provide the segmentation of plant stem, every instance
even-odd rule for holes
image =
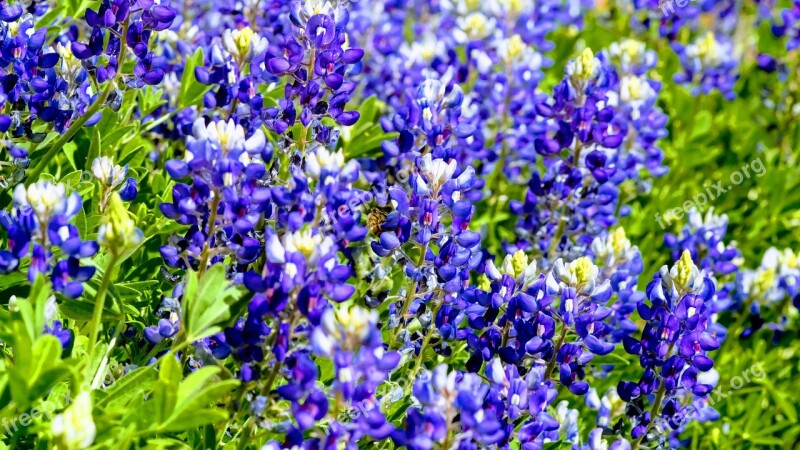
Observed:
[[[262,390],[262,395],[268,396],[277,377],[282,367],[282,361],[277,361],[273,369],[270,373]],[[292,310],[290,314],[289,325],[289,341],[291,341],[294,328],[298,318],[298,314],[296,314],[296,310]],[[279,327],[276,326],[275,331],[270,340],[271,342],[267,345],[273,346],[277,340],[279,331]]]
[[[644,432],[634,443],[631,450],[637,450],[639,447],[642,441],[646,436],[650,429],[654,419],[659,413],[660,406],[666,392],[666,388],[662,379],[657,393],[653,406],[651,410],[651,416],[650,423]]]
[[[307,77],[306,84],[310,83],[314,76],[314,70],[316,62],[316,48],[312,46],[309,56],[309,61],[307,69]],[[301,124],[301,134],[297,143],[297,147],[304,155],[307,144],[308,132],[308,127]]]
[[[436,317],[444,302],[444,293],[442,292],[439,296],[439,300],[433,308],[431,318],[431,323],[426,333],[420,346],[420,351],[409,377],[409,382],[407,387],[407,391],[410,392],[417,374],[420,369],[424,359],[423,354],[435,331],[435,323]]]
[[[105,90],[101,93],[93,104],[87,109],[85,113],[76,120],[58,139],[48,150],[46,154],[40,159],[38,163],[29,173],[25,181],[26,186],[35,181],[44,169],[48,162],[52,160],[58,151],[84,126],[86,122],[104,107],[107,100],[114,88],[115,82],[113,79],[108,84]]]
[[[651,428],[654,422],[654,419],[658,416],[661,404],[666,393],[666,388],[663,378],[660,382],[659,390],[657,392],[655,400],[651,410],[651,415],[650,422],[644,432],[634,443],[631,450],[637,450]],[[673,349],[675,344],[671,343],[666,354],[668,358]]]
[[[105,371],[111,352],[116,344],[117,340],[121,334],[124,326],[126,317],[121,300],[117,299],[117,306],[120,312],[120,317],[113,336],[109,343],[108,347],[94,377],[91,387],[92,390],[99,388],[102,381],[102,376]]]
[[[94,102],[58,139],[48,150],[46,154],[40,159],[38,163],[29,173],[25,181],[26,187],[35,181],[44,169],[47,163],[53,159],[56,154],[86,123],[92,117],[102,109],[111,94],[114,90],[117,81],[121,75],[125,56],[127,52],[127,44],[126,39],[129,23],[127,19],[122,26],[122,37],[120,47],[118,70],[114,78],[108,82],[107,86]]]
[[[562,328],[559,339],[554,349],[553,357],[550,362],[549,362],[545,372],[545,379],[549,379],[555,367],[556,363],[557,355],[565,340],[567,332],[567,327],[562,324]]]
[[[400,320],[402,320],[408,312],[411,304],[416,296],[418,285],[413,279],[409,279],[409,283],[407,288],[408,292],[400,313]],[[421,254],[418,259],[416,267],[420,269],[424,263],[428,247],[427,244],[423,246]],[[392,332],[392,337],[390,341],[390,346],[394,345],[401,327],[399,324]]]
[[[213,237],[213,234],[215,230],[215,224],[217,216],[217,210],[219,206],[221,194],[218,189],[213,189],[214,197],[212,201],[210,209],[210,214],[208,224],[208,232],[205,244],[204,245],[201,256],[200,264],[198,268],[198,280],[202,277],[206,270],[209,259],[210,242]]]
[[[250,438],[250,423],[254,416],[250,416],[245,422],[236,434],[231,441],[232,443],[242,432],[246,431],[246,433],[239,441],[237,446],[237,450],[241,450],[245,449],[250,441],[249,436]]]
[[[107,349],[104,355],[103,359],[96,372],[91,385],[91,389],[94,390],[99,389],[101,383],[103,379],[102,375],[104,374],[111,352],[116,344],[117,339],[121,333],[121,330],[124,325],[124,319],[120,321],[116,327],[114,335],[110,341]]]
[[[104,306],[106,294],[111,282],[112,273],[118,259],[117,255],[112,253],[104,271],[100,286],[96,294],[94,308],[90,328],[90,332],[88,348],[88,353],[91,357],[97,340],[97,335],[102,317],[102,313]]]

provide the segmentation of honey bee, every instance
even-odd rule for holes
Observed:
[[[371,233],[375,235],[379,235],[381,233],[382,225],[385,221],[388,213],[377,207],[373,207],[370,212],[367,218],[367,226]]]

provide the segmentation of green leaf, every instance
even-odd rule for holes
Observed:
[[[87,159],[84,163],[83,169],[90,170],[92,162],[97,158],[102,155],[101,146],[101,136],[99,126],[92,127],[92,137],[90,145]]]
[[[189,340],[193,342],[220,332],[234,320],[245,308],[248,300],[241,288],[232,285],[225,277],[225,268],[218,264],[212,266],[204,275],[202,279],[198,281],[196,272],[190,272],[187,277],[187,281],[184,293],[187,335]]]
[[[60,341],[52,335],[46,334],[38,337],[32,347],[29,340],[24,337],[18,337],[15,342],[14,349],[15,358],[14,365],[8,368],[9,379],[12,397],[19,408],[26,409],[37,399],[70,374],[69,369],[61,363],[61,357],[62,349]]]
[[[377,97],[374,94],[362,102],[358,110],[360,115],[359,121],[353,126],[353,134],[359,134],[374,124],[379,117],[379,113],[383,110],[383,103],[378,101]]]
[[[153,366],[144,366],[134,370],[122,377],[108,389],[104,392],[102,398],[97,399],[95,403],[96,407],[101,408],[111,408],[123,406],[133,399],[140,399],[144,398],[143,392],[149,390],[151,385],[156,379],[157,372]]]
[[[211,409],[199,409],[172,419],[160,430],[171,432],[176,432],[193,429],[207,425],[228,421],[228,411]]]
[[[179,386],[182,378],[180,366],[173,353],[168,353],[165,357],[161,358],[159,366],[159,377],[153,394],[154,410],[156,416],[153,421],[153,425],[157,425],[163,422],[166,418],[171,416],[175,408],[177,402]]]
[[[195,68],[203,65],[204,59],[202,48],[198,48],[192,56],[187,59],[182,76],[180,93],[178,99],[179,107],[184,108],[190,106],[200,105],[205,94],[210,88],[210,86],[203,85],[196,80],[195,75]]]
[[[77,145],[73,142],[68,142],[63,146],[62,150],[66,156],[72,167],[77,170],[78,168],[75,162],[75,153],[77,149]]]
[[[706,110],[702,110],[695,115],[690,122],[692,126],[689,141],[693,141],[709,133],[712,127],[712,114]]]
[[[572,446],[570,442],[567,442],[559,440],[560,441],[545,443],[542,448],[544,450],[569,449],[573,447]]]
[[[382,142],[395,139],[400,135],[396,132],[386,133],[379,124],[371,124],[356,134],[351,135],[350,139],[343,144],[344,154],[347,160],[365,157],[374,157],[380,155]]]

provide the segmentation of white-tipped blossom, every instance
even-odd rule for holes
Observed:
[[[125,180],[129,169],[128,164],[123,167],[114,164],[113,160],[109,157],[103,156],[95,159],[92,164],[92,173],[95,178],[102,183],[105,188],[110,189],[114,189]]]

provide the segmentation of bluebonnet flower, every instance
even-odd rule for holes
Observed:
[[[643,302],[638,305],[639,315],[647,321],[640,340],[629,336],[622,341],[628,353],[638,356],[644,373],[638,382],[622,381],[617,388],[619,395],[632,406],[628,412],[633,424],[632,437],[636,442],[657,440],[664,437],[650,434],[658,420],[670,422],[679,410],[679,401],[685,399],[703,398],[709,394],[713,386],[704,382],[700,374],[713,368],[713,361],[707,353],[719,348],[721,342],[710,332],[711,314],[710,301],[714,294],[714,285],[712,280],[694,264],[689,251],[684,251],[677,263],[669,270],[665,265],[646,288],[650,303]],[[652,411],[646,411],[644,401],[649,395],[655,395]]]
[[[279,134],[284,134],[298,119],[303,126],[302,135],[293,137],[302,151],[309,138],[306,134],[311,130],[311,139],[324,144],[336,142],[338,133],[321,121],[322,117],[331,117],[338,125],[347,126],[355,124],[359,118],[358,111],[347,111],[345,107],[356,86],[355,82],[347,79],[352,67],[360,61],[365,52],[360,48],[349,48],[345,30],[349,15],[342,5],[332,6],[323,4],[315,9],[309,1],[304,8],[294,8],[290,16],[295,32],[269,47],[265,57],[266,70],[274,76],[293,76],[294,81],[286,86],[284,99],[279,102],[277,107],[269,108],[264,111],[265,124]],[[296,111],[294,101],[299,99],[300,113]]]
[[[83,284],[93,276],[96,269],[92,266],[81,266],[81,259],[93,256],[98,251],[98,244],[94,241],[83,241],[76,226],[69,223],[82,208],[82,200],[76,192],[67,195],[65,186],[47,181],[34,182],[28,187],[19,184],[14,191],[14,209],[12,213],[0,212],[0,223],[8,234],[6,248],[0,251],[0,271],[5,274],[16,270],[20,265],[20,259],[30,255],[30,265],[28,269],[28,279],[32,283],[39,274],[49,275],[55,290],[70,298],[78,298],[83,292]],[[60,248],[60,253],[54,254],[54,247]]]
[[[74,334],[71,329],[65,329],[62,322],[58,320],[54,320],[51,325],[45,325],[44,333],[52,335],[58,339],[61,344],[63,350],[69,349],[72,342]]]
[[[637,247],[631,245],[622,226],[607,235],[595,238],[590,248],[595,260],[598,264],[602,278],[610,280],[612,291],[616,294],[616,298],[609,306],[613,312],[610,318],[612,327],[611,339],[618,343],[625,336],[638,329],[636,325],[629,317],[646,295],[637,289],[638,278],[644,269],[641,254]]]
[[[137,88],[146,85],[157,85],[163,80],[165,71],[160,66],[163,61],[148,50],[148,43],[153,32],[168,29],[177,15],[171,7],[151,2],[136,2],[134,9],[128,0],[103,0],[96,10],[91,8],[86,10],[85,19],[91,30],[87,44],[76,40],[71,43],[71,50],[78,59],[91,61],[91,65],[96,66],[98,81],[102,82],[116,78],[122,63],[128,55],[120,53],[128,47],[137,58],[133,76],[125,80],[128,86]],[[99,58],[105,53],[106,57],[104,62]],[[103,40],[108,35],[107,43]]]
[[[125,179],[129,168],[127,164],[123,167],[115,165],[111,159],[107,157],[98,157],[92,163],[92,173],[96,179],[100,182],[101,189],[100,198],[100,212],[104,211],[112,193]]]
[[[462,445],[467,445],[467,442],[483,445],[503,444],[507,438],[506,423],[503,400],[497,396],[491,386],[485,383],[476,374],[452,372],[448,373],[446,366],[440,365],[427,375],[414,383],[413,394],[420,406],[409,412],[405,430],[398,430],[391,436],[396,444],[415,450],[427,450],[433,448],[433,442],[449,442],[451,431],[461,433]],[[459,423],[453,424],[455,417],[460,417]],[[455,424],[458,428],[452,429]]]
[[[672,251],[674,260],[678,258],[683,250],[689,250],[693,260],[698,261],[700,269],[704,270],[714,281],[717,288],[714,299],[713,308],[713,314],[729,309],[733,300],[730,296],[734,286],[734,280],[742,262],[742,256],[735,244],[725,244],[724,239],[727,231],[728,217],[724,215],[715,215],[713,209],[709,210],[703,218],[698,211],[692,209],[687,215],[687,223],[678,237],[670,233],[666,234],[664,239],[665,243]]]
[[[243,263],[252,262],[259,254],[259,241],[248,236],[261,216],[267,211],[270,190],[259,185],[258,181],[266,176],[265,161],[271,160],[272,150],[266,143],[265,135],[259,130],[246,139],[243,128],[232,121],[211,122],[207,126],[201,117],[194,124],[194,135],[187,138],[188,151],[183,160],[172,160],[166,163],[167,172],[177,179],[193,176],[192,186],[178,182],[173,189],[172,203],[164,203],[159,206],[165,215],[191,227],[186,236],[172,245],[162,247],[162,253],[169,266],[184,267],[187,261],[193,266],[208,263],[221,258],[221,253],[232,252]],[[210,251],[218,252],[218,256],[208,257]]]
[[[663,176],[668,170],[662,163],[664,154],[657,146],[658,140],[667,136],[665,126],[668,118],[655,104],[662,84],[648,77],[648,72],[656,66],[657,60],[655,53],[647,49],[644,43],[629,38],[610,45],[605,56],[615,66],[617,75],[609,96],[609,103],[618,109],[618,118],[623,124],[626,136],[615,157],[618,175],[638,181],[640,177],[639,171],[643,168],[647,169],[653,177]]]
[[[791,7],[782,10],[781,15],[782,23],[773,23],[772,28],[773,34],[778,37],[787,37],[786,50],[791,51],[800,47],[800,2],[795,0],[791,3]]]
[[[377,312],[356,308],[349,310],[340,308],[335,311],[329,308],[323,316],[321,327],[315,328],[311,336],[311,343],[315,353],[332,359],[335,373],[332,390],[338,409],[347,405],[357,406],[359,410],[355,422],[359,425],[360,431],[375,439],[383,439],[394,431],[394,427],[386,420],[378,407],[377,388],[400,362],[400,354],[396,352],[385,352],[377,323]],[[352,436],[356,439],[360,436]]]
[[[615,110],[608,102],[609,90],[616,76],[614,70],[605,59],[596,57],[590,49],[585,49],[581,55],[567,64],[564,78],[556,88],[552,99],[541,101],[536,113],[547,121],[534,141],[535,150],[545,159],[543,174],[536,170],[532,172],[524,202],[511,201],[511,212],[520,217],[516,230],[520,240],[516,245],[523,248],[536,241],[540,251],[547,253],[562,251],[567,255],[577,256],[593,239],[616,221],[615,213],[619,190],[616,185],[622,180],[614,177],[620,165],[615,156],[615,149],[623,143],[626,133]]]
[[[608,341],[606,335],[610,334],[610,328],[604,321],[613,311],[605,306],[612,293],[610,280],[606,280],[599,284],[599,270],[588,257],[582,257],[567,264],[560,259],[553,264],[553,275],[558,282],[559,306],[552,314],[561,322],[561,334],[556,345],[556,356],[553,362],[558,366],[560,381],[575,394],[582,395],[588,391],[589,385],[584,380],[584,366],[596,355],[606,355],[615,349],[614,343]],[[565,339],[568,328],[574,330],[579,337],[576,341],[568,343]]]
[[[746,269],[737,274],[735,291],[731,295],[744,306],[741,313],[748,314],[749,324],[742,332],[741,337],[747,338],[760,329],[766,326],[774,331],[774,340],[780,339],[788,321],[790,302],[795,309],[800,309],[800,266],[797,255],[790,249],[779,250],[772,247],[766,251],[758,268],[754,270]]]
[[[0,130],[4,131],[10,130],[15,137],[24,137],[39,141],[45,137],[34,132],[32,126],[36,119],[54,123],[56,130],[63,130],[76,112],[81,113],[81,99],[75,98],[73,89],[85,79],[85,74],[74,64],[74,60],[62,59],[62,55],[68,55],[61,46],[55,51],[47,46],[47,28],[35,28],[34,16],[27,14],[22,16],[20,7],[19,14],[13,14],[0,22],[0,40],[3,46],[0,55],[0,104],[9,104],[11,115],[0,115]],[[64,79],[61,74],[70,78]]]
[[[131,177],[128,177],[125,182],[120,189],[119,193],[122,200],[127,201],[132,201],[136,198],[138,191],[138,183],[136,179]]]
[[[65,327],[65,323],[61,320],[55,319],[58,311],[55,296],[51,296],[46,300],[43,313],[44,325],[43,334],[48,334],[57,338],[61,345],[63,354],[66,356],[71,348],[74,337],[74,331]],[[15,311],[19,310],[18,302],[20,301],[14,294],[8,299],[9,311]]]
[[[709,31],[695,39],[691,44],[685,45],[676,43],[673,46],[681,61],[683,71],[676,74],[674,78],[676,82],[691,86],[694,94],[708,94],[714,90],[718,90],[726,100],[732,100],[735,96],[733,88],[738,76],[738,62],[735,55],[731,39],[723,35]]]

